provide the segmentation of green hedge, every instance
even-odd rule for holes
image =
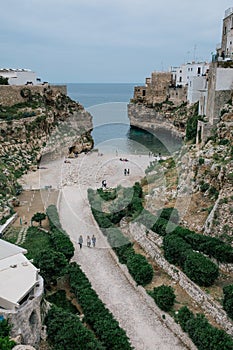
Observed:
[[[54,205],[49,205],[46,211],[47,216],[49,221],[50,229],[56,228],[54,229],[62,230],[62,228],[59,217],[57,209],[58,208]]]
[[[224,309],[227,313],[229,317],[233,320],[233,285],[228,285],[223,288],[224,297],[223,300],[223,307]]]
[[[202,286],[211,286],[218,277],[219,275],[219,271],[218,266],[201,254],[196,252],[192,252],[188,254],[187,255],[183,269],[184,273],[193,281],[199,285]]]
[[[103,346],[110,350],[125,350],[132,349],[125,331],[120,328],[118,323],[110,312],[105,306],[99,298],[95,291],[91,287],[91,285],[87,278],[80,268],[76,263],[71,263],[68,269],[69,278],[71,287],[73,292],[74,292],[79,303],[82,308],[84,315],[84,321],[92,328],[96,335],[98,339],[102,342]]]
[[[164,255],[165,257],[170,263],[178,265],[182,268],[185,274],[193,281],[198,284],[202,286],[208,286],[212,285],[219,274],[218,266],[209,259],[202,254],[201,253],[193,252],[191,245],[186,242],[183,238],[172,233],[164,237],[163,241]]]
[[[174,229],[173,232],[181,237],[188,243],[191,245],[192,249],[202,252],[207,255],[216,259],[221,262],[229,263],[233,263],[233,248],[229,244],[225,243],[219,239],[214,237],[205,236],[201,234],[195,233],[195,232],[179,226]]]
[[[178,313],[176,316],[176,320],[180,325],[183,330],[188,333],[189,336],[193,342],[199,350],[233,350],[233,341],[230,335],[229,335],[222,330],[216,328],[209,324],[208,320],[201,314],[197,314],[195,315],[185,306],[178,311]]]
[[[62,309],[55,306],[52,306],[47,315],[45,321],[47,328],[48,341],[52,349],[61,350],[75,350],[103,350],[108,349],[102,345],[100,341],[96,338],[92,331],[91,331],[84,326],[77,316],[70,314],[72,313],[67,312]]]
[[[128,256],[126,264],[129,271],[132,276],[137,284],[144,286],[151,282],[153,278],[153,270],[152,266],[148,263],[147,259],[143,256],[135,253],[133,254],[130,252],[129,256]]]
[[[74,247],[68,236],[64,231],[60,231],[57,229],[53,228],[50,238],[53,249],[62,253],[63,253],[67,260],[70,261],[74,254]]]

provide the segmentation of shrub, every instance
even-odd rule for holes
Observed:
[[[104,350],[105,348],[89,329],[86,328],[76,316],[69,313],[58,307],[52,306],[47,315],[45,321],[47,328],[48,339],[53,348],[57,350],[64,350],[62,349],[71,350],[75,349],[92,350]]]
[[[78,312],[77,308],[66,298],[66,292],[63,290],[59,290],[55,293],[50,295],[46,298],[49,302],[54,304],[58,307],[62,308],[65,311],[70,312],[74,314],[77,314]]]
[[[194,318],[194,314],[189,310],[187,306],[183,306],[183,307],[179,309],[178,313],[175,317],[176,322],[180,324],[181,327],[186,333],[188,329],[187,327],[187,324],[189,320]]]
[[[164,257],[172,264],[178,264],[182,269],[183,267],[187,257],[187,253],[192,252],[191,246],[187,243],[180,237],[175,235],[176,234],[170,234],[163,238]]]
[[[108,190],[107,192],[105,189],[105,191],[101,188],[99,189],[97,189],[97,193],[100,195],[103,200],[107,201],[114,200],[117,196],[117,194],[116,189]]]
[[[150,294],[153,298],[154,299],[156,304],[164,311],[166,311],[166,312],[171,310],[174,304],[175,300],[175,296],[173,288],[169,286],[164,285],[160,285],[162,286],[157,287],[156,286]]]
[[[205,162],[204,158],[200,157],[198,161],[199,165],[203,165]]]
[[[35,265],[39,267],[40,268],[40,272],[42,276],[47,284],[54,283],[56,282],[57,278],[62,276],[63,275],[68,264],[64,254],[61,254],[63,253],[52,250],[48,250],[40,252],[40,254],[35,257],[34,261]]]
[[[197,132],[198,116],[196,115],[189,118],[188,117],[186,128],[186,137],[187,141],[194,141],[196,137]]]
[[[228,285],[223,288],[224,297],[223,300],[223,307],[224,309],[227,313],[230,318],[233,319],[233,285]]]
[[[54,230],[51,233],[50,238],[52,245],[53,249],[61,253],[63,253],[67,260],[70,261],[70,260],[73,256],[74,252],[74,247],[67,234],[63,231],[62,232],[56,229],[52,229]]]
[[[200,191],[203,192],[207,191],[208,190],[210,186],[209,183],[202,183],[200,186]]]
[[[133,254],[135,255],[130,255],[128,259],[127,260],[127,266],[129,270],[130,273],[136,282],[138,284],[144,286],[152,281],[153,275],[153,269],[151,265],[148,262],[145,257],[139,254]]]
[[[161,209],[157,212],[157,216],[161,216],[160,217],[165,219],[169,221],[171,221],[176,224],[179,222],[179,214],[177,209],[172,207],[168,208],[165,208]]]
[[[58,229],[62,229],[58,213],[57,209],[55,205],[49,205],[46,211],[47,216],[49,221],[49,224],[51,229],[55,228]]]
[[[212,285],[217,277],[218,277],[219,273],[218,267],[210,260],[201,254],[196,252],[192,252],[187,255],[184,265],[184,271],[189,278],[193,281],[199,285],[204,286],[208,286]]]

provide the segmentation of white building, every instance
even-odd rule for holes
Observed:
[[[29,294],[33,294],[33,291],[39,279],[38,274],[38,269],[23,255],[28,252],[22,248],[0,239],[0,308],[8,310],[14,310],[19,308],[20,304]]]
[[[189,84],[190,80],[194,77],[198,77],[206,75],[206,73],[209,68],[209,64],[206,62],[191,62],[193,63],[188,63],[184,64],[179,67],[172,67],[171,70],[173,77],[173,82],[174,80],[176,86],[185,86]]]
[[[34,346],[40,341],[40,334],[42,325],[41,318],[41,302],[44,290],[43,279],[38,273],[38,269],[23,255],[28,252],[24,249],[0,239],[0,319],[9,319],[12,326],[11,331],[11,336],[16,337],[20,336],[22,343],[28,344]]]
[[[200,106],[200,100],[204,98],[205,101],[203,101],[204,105],[206,100],[207,94],[207,78],[204,74],[204,76],[192,76],[189,81],[188,86],[187,95],[187,99],[190,104],[197,103],[195,102],[199,101],[199,108]],[[206,114],[206,108],[204,109],[199,111],[199,114],[202,115]]]
[[[3,78],[8,78],[8,81],[9,85],[28,85],[26,84],[37,85],[41,83],[41,82],[40,78],[37,78],[36,73],[28,69],[13,69],[4,68],[0,69],[0,76],[5,77]]]

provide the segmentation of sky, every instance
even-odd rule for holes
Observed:
[[[144,83],[146,77],[150,76],[152,71],[168,71],[171,66],[178,66],[189,61],[211,61],[211,52],[215,52],[216,44],[221,42],[222,22],[226,8],[233,7],[233,0],[176,0],[45,0],[3,0],[1,4],[0,17],[0,68],[26,68],[35,71],[42,80],[52,83],[108,83],[121,82]]]

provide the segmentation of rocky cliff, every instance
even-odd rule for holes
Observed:
[[[36,92],[27,87],[19,90],[20,97],[24,102],[8,105],[4,105],[2,100],[0,107],[0,219],[5,216],[10,214],[10,208],[13,202],[12,198],[19,193],[21,187],[17,185],[17,180],[21,175],[29,170],[35,170],[39,163],[41,156],[48,154],[53,157],[58,156],[66,156],[73,152],[77,153],[90,150],[93,146],[93,141],[91,136],[92,124],[92,117],[80,104],[73,101],[67,96],[57,89],[46,86],[38,92]]]
[[[172,132],[174,136],[178,136],[185,137],[185,129],[188,118],[196,113],[196,106],[187,107],[187,103],[182,103],[178,106],[174,106],[174,104],[170,101],[165,101],[161,103],[158,103],[152,106],[147,104],[135,101],[128,104],[128,116],[130,121],[130,125],[152,132],[156,132],[162,129],[166,129]]]
[[[228,242],[233,242],[233,221],[232,217],[233,197],[233,116],[232,105],[228,105],[223,107],[221,119],[204,145],[185,144],[181,150],[175,154],[169,159],[155,163],[147,174],[147,180],[145,184],[149,183],[149,189],[147,199],[147,206],[150,211],[154,211],[162,206],[175,206],[179,211],[181,218],[181,224],[192,230],[209,235],[218,237]]]

